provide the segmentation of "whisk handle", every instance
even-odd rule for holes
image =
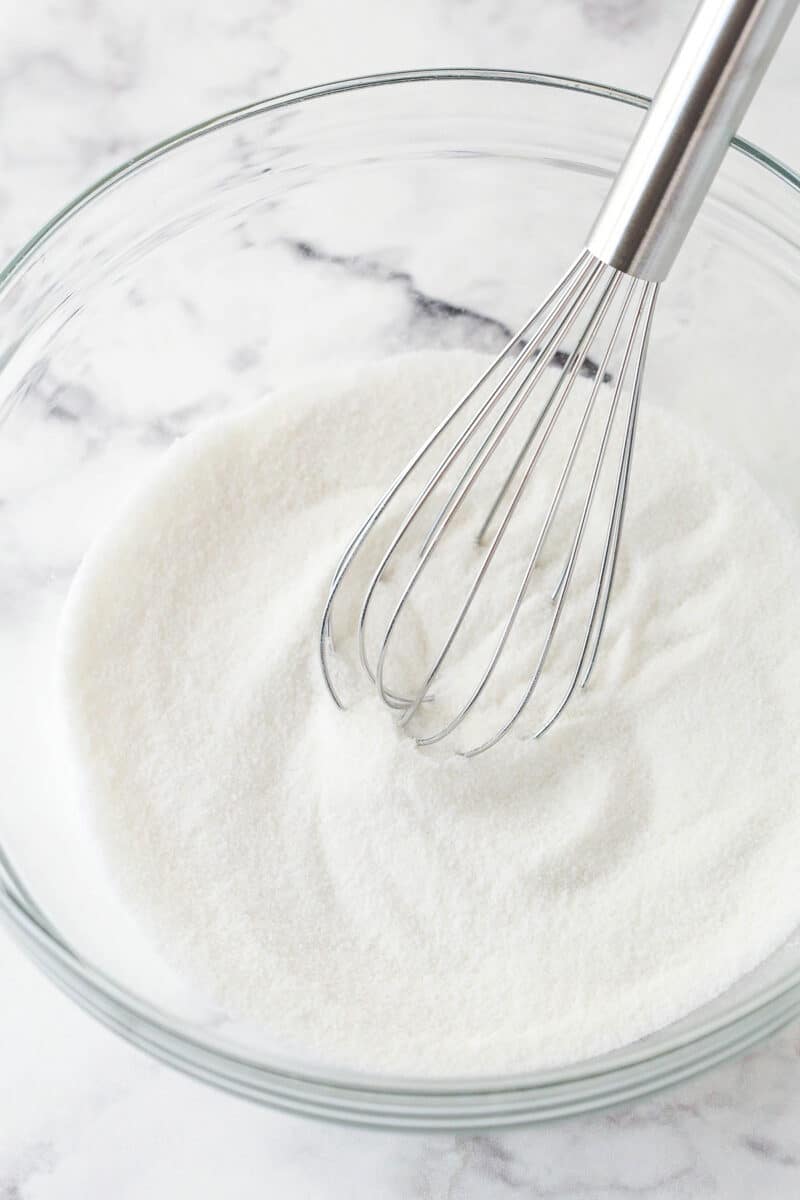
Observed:
[[[798,0],[702,0],[677,50],[590,233],[586,246],[593,255],[615,268],[645,280],[658,281],[665,279],[716,173],[725,152],[796,10]]]

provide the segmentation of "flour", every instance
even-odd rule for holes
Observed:
[[[800,542],[740,469],[645,397],[631,500],[602,659],[591,685],[540,743],[510,739],[483,758],[426,756],[398,731],[374,698],[340,714],[323,690],[315,650],[320,609],[341,544],[408,453],[478,370],[469,354],[426,354],[303,385],[178,443],[84,560],[63,619],[58,686],[80,790],[121,893],[168,958],[232,1013],[254,1018],[303,1051],[355,1067],[424,1075],[515,1071],[576,1061],[642,1037],[714,997],[781,944],[800,919],[797,866],[800,654],[796,611]],[[387,420],[404,403],[408,421]]]

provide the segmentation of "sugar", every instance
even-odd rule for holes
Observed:
[[[59,697],[81,793],[122,896],[167,959],[230,1011],[264,1023],[276,1036],[334,1063],[418,1075],[495,1073],[573,1062],[643,1037],[719,994],[784,942],[800,918],[796,863],[800,641],[795,634],[800,541],[744,472],[648,397],[641,418],[632,494],[603,655],[591,685],[540,743],[513,739],[475,761],[418,752],[371,697],[340,714],[323,689],[316,656],[318,622],[330,575],[346,537],[437,416],[477,374],[481,362],[467,353],[413,355],[308,382],[177,443],[84,559],[64,613],[58,668]],[[525,662],[509,682],[525,681]]]

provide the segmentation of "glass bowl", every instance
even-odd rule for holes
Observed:
[[[101,863],[87,865],[81,813],[64,779],[49,703],[54,635],[68,585],[95,532],[152,461],[209,415],[247,405],[296,371],[343,359],[379,358],[409,347],[497,347],[575,254],[641,117],[644,99],[608,86],[516,71],[441,70],[365,78],[314,88],[231,112],[170,138],[110,174],[66,207],[21,250],[0,276],[0,615],[3,802],[0,806],[0,914],[25,951],[78,1004],[153,1056],[234,1093],[294,1112],[385,1127],[466,1128],[530,1122],[581,1112],[650,1093],[730,1056],[776,1029],[800,1011],[800,941],[795,938],[727,993],[678,1023],[611,1054],[559,1070],[494,1078],[401,1079],[333,1069],[274,1043],[267,1033],[221,1015],[158,962],[114,892]],[[794,522],[800,521],[795,415],[800,346],[795,328],[800,276],[800,178],[755,147],[736,142],[659,303],[647,377],[660,396],[727,445]],[[727,385],[746,398],[731,415],[720,400]]]

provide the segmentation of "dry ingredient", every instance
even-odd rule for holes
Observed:
[[[254,1017],[302,1052],[360,1068],[425,1075],[514,1071],[575,1061],[645,1036],[719,993],[781,944],[800,919],[797,879],[800,652],[796,613],[800,544],[794,532],[742,470],[647,397],[637,445],[634,486],[601,666],[588,690],[541,743],[508,740],[496,751],[470,762],[417,752],[373,699],[342,715],[323,691],[315,655],[320,605],[343,539],[434,419],[476,375],[479,361],[464,352],[404,357],[305,384],[178,442],[87,556],[75,581],[63,621],[57,686],[82,796],[121,892],[168,958],[233,1013]],[[385,416],[410,395],[425,398],[405,407],[406,423]]]

